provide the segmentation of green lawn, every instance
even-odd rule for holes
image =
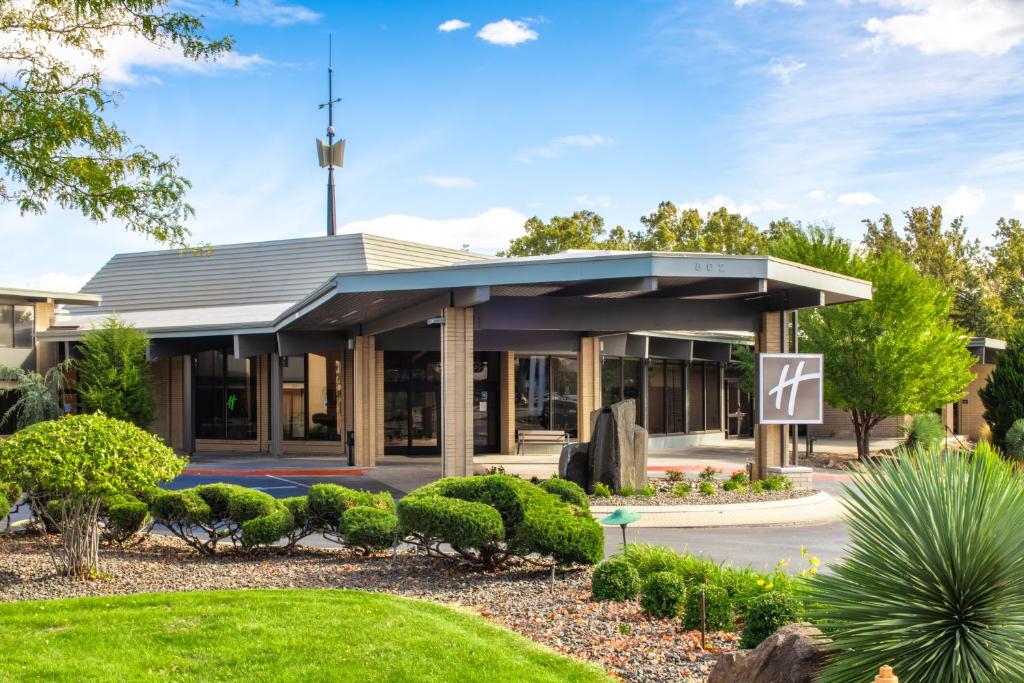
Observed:
[[[231,680],[266,681],[517,681],[609,681],[600,670],[557,655],[514,633],[498,627],[477,616],[421,601],[355,591],[285,590],[281,591],[223,591],[157,594],[1,604],[0,618],[0,681],[166,680],[183,681]]]

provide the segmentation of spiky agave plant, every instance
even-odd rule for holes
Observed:
[[[1024,657],[1020,656],[1024,635],[1024,499],[1020,472],[1001,459],[993,449],[982,443],[974,453],[918,451],[855,474],[846,502],[852,544],[847,556],[807,584],[808,617],[833,641],[836,650],[823,674],[822,681],[860,683],[870,680],[881,664],[892,664],[902,680],[936,683],[1024,681]]]

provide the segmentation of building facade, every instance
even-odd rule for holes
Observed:
[[[151,429],[183,453],[347,454],[350,443],[355,464],[368,467],[385,454],[441,454],[444,473],[468,474],[474,453],[515,453],[518,433],[553,430],[575,440],[588,440],[590,412],[625,397],[638,400],[638,418],[651,432],[652,447],[685,445],[754,430],[763,466],[784,463],[785,435],[781,429],[751,426],[741,396],[730,402],[734,379],[727,368],[731,344],[753,334],[759,350],[785,350],[785,312],[870,298],[870,283],[767,257],[619,252],[576,252],[522,259],[493,258],[368,235],[354,234],[215,247],[203,254],[162,251],[115,255],[83,289],[92,305],[71,301],[35,337],[54,357],[72,355],[83,334],[113,314],[147,332],[158,411]]]

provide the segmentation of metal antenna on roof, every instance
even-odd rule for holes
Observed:
[[[333,105],[342,99],[333,97],[332,34],[329,34],[328,101],[319,105],[319,109],[327,108],[328,115],[327,140],[316,139],[318,157],[320,168],[328,168],[327,200],[327,233],[330,237],[336,234],[335,187],[333,169],[343,166],[345,143],[344,139],[334,144]]]

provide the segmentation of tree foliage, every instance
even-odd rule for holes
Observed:
[[[678,209],[672,202],[662,202],[654,212],[640,218],[643,229],[638,232],[630,233],[630,247],[638,250],[741,254],[753,254],[762,253],[765,245],[765,236],[756,225],[739,214],[730,212],[723,206],[702,216],[698,210],[693,208]]]
[[[184,223],[194,210],[183,200],[190,183],[178,174],[178,162],[175,158],[164,159],[136,144],[107,117],[118,96],[104,85],[100,68],[105,42],[122,37],[140,38],[163,49],[177,50],[190,60],[213,60],[231,49],[231,38],[212,39],[204,35],[201,19],[185,11],[170,9],[168,0],[29,0],[0,3],[0,63],[7,65],[0,75],[0,203],[15,203],[23,213],[42,213],[51,205],[79,212],[92,221],[120,220],[131,230],[151,236],[161,242],[184,246],[190,234]]]
[[[1018,218],[1000,218],[997,222],[994,245],[989,251],[990,259],[987,274],[997,295],[998,307],[997,314],[1001,325],[1007,329],[1016,329],[1024,326],[1024,226]]]
[[[0,443],[0,481],[11,482],[23,488],[32,503],[33,509],[42,511],[48,524],[56,527],[61,536],[61,547],[50,552],[58,571],[67,575],[85,577],[93,575],[98,567],[98,516],[104,499],[123,494],[135,494],[175,477],[183,470],[185,462],[158,438],[126,422],[100,414],[69,416],[32,425]]]
[[[979,396],[985,408],[983,417],[992,430],[993,442],[1001,448],[1005,447],[1005,437],[1015,421],[1024,417],[1024,330],[1020,330],[1008,340],[1007,348],[997,355],[995,366],[979,392]]]
[[[42,421],[56,419],[63,415],[64,396],[67,374],[73,367],[72,361],[65,361],[48,370],[43,374],[18,368],[0,367],[0,380],[13,381],[13,386],[6,388],[0,388],[0,397],[13,393],[17,397],[14,403],[0,418],[0,423],[11,422],[17,430]]]
[[[568,217],[554,216],[548,223],[535,216],[527,220],[524,228],[526,234],[511,241],[508,249],[498,254],[501,256],[519,257],[552,254],[574,249],[595,249],[610,248],[605,246],[608,237],[603,218],[591,211],[577,211]]]
[[[102,327],[90,331],[84,335],[80,348],[83,358],[78,364],[79,378],[77,386],[82,408],[86,412],[102,412],[114,418],[125,420],[145,429],[152,423],[155,411],[155,403],[149,387],[150,372],[146,354],[148,340],[145,333],[115,318],[108,318]]]

